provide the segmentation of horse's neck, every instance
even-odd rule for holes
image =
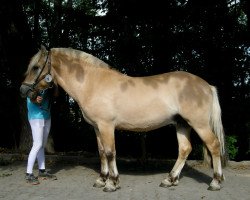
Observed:
[[[55,77],[58,84],[72,97],[76,100],[79,98],[80,93],[85,92],[83,91],[88,89],[86,88],[91,86],[88,83],[94,84],[98,82],[103,78],[105,74],[110,73],[117,73],[109,68],[108,65],[98,59],[94,60],[92,64],[90,59],[92,59],[91,55],[87,54],[85,55],[84,52],[77,51],[74,53],[82,54],[78,56],[71,56],[70,52],[66,51],[66,52],[60,49],[58,50],[54,50],[52,56],[52,66],[55,72]],[[85,56],[86,56],[86,60],[85,61]]]
[[[68,94],[74,98],[77,98],[77,92],[75,88],[79,89],[84,83],[84,71],[86,71],[86,69],[84,69],[84,65],[80,63],[79,59],[71,58],[70,57],[69,53],[64,54],[61,50],[54,50],[52,53],[51,61],[52,67],[57,84],[61,86]]]

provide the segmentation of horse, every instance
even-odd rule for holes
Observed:
[[[221,116],[221,110],[216,87],[211,85],[198,76],[184,71],[175,71],[156,75],[141,77],[134,77],[123,74],[117,70],[113,69],[105,62],[92,55],[82,51],[70,48],[52,48],[48,50],[42,45],[40,49],[32,58],[29,63],[24,80],[20,88],[20,92],[23,97],[35,97],[38,90],[43,90],[52,86],[53,84],[61,86],[78,104],[87,123],[93,126],[96,134],[98,150],[100,159],[100,175],[96,180],[93,186],[101,188],[106,192],[113,192],[120,188],[120,180],[116,162],[115,134],[115,130],[127,130],[135,132],[145,132],[156,129],[171,124],[175,124],[178,144],[178,157],[171,171],[163,180],[160,184],[161,187],[169,187],[178,185],[181,171],[185,164],[186,160],[192,149],[190,139],[190,132],[192,128],[202,140],[211,156],[213,169],[213,178],[208,188],[210,190],[221,190],[221,183],[224,179],[222,171],[222,160],[225,156],[224,138],[224,134]]]

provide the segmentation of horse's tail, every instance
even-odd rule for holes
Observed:
[[[220,150],[221,156],[222,166],[226,166],[227,162],[227,158],[225,148],[224,130],[223,128],[221,116],[221,108],[219,102],[217,91],[217,89],[213,86],[211,86],[212,94],[213,97],[212,102],[212,107],[210,117],[210,125],[212,129],[212,130],[217,137],[219,141],[220,145]],[[207,151],[207,148],[205,148],[204,156],[204,160],[208,163],[211,163],[211,159],[210,155]]]

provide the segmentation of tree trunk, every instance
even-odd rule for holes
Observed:
[[[1,19],[0,44],[1,49],[0,54],[0,59],[1,63],[0,74],[2,74],[1,81],[1,87],[9,93],[13,94],[9,100],[7,105],[5,104],[3,109],[5,113],[1,114],[7,119],[11,118],[11,123],[7,124],[0,125],[9,131],[8,134],[13,136],[15,145],[22,152],[27,153],[30,149],[32,145],[32,136],[30,127],[29,123],[27,119],[27,110],[26,101],[20,98],[19,91],[20,86],[23,78],[24,71],[26,70],[29,59],[34,55],[33,49],[37,49],[32,45],[34,44],[31,33],[30,29],[28,26],[27,20],[22,10],[22,1],[14,0],[10,1],[3,1],[0,10],[0,14]],[[4,100],[5,95],[1,96],[1,100]],[[49,148],[53,150],[52,146]],[[38,27],[35,28],[39,31]],[[38,20],[38,13],[37,16],[37,20]]]
[[[32,137],[31,128],[27,118],[27,109],[26,100],[21,100],[20,108],[21,124],[22,124],[20,136],[19,150],[23,153],[28,153],[30,150],[32,146]]]
[[[18,115],[23,107],[23,106],[20,100],[19,89],[22,79],[24,71],[24,67],[27,63],[28,57],[30,54],[30,50],[32,46],[31,34],[27,24],[26,19],[22,12],[22,1],[14,0],[10,1],[2,1],[0,9],[0,18],[2,19],[0,22],[1,29],[0,34],[0,62],[1,86],[2,91],[6,91],[6,94],[11,94],[6,104],[0,106],[4,108],[0,110],[4,112],[2,115],[9,123],[0,125],[9,132],[2,132],[5,134],[13,135],[15,145],[15,149],[19,147],[19,142],[20,134],[22,134],[22,129],[27,126],[23,123],[23,115]],[[6,98],[5,94],[3,94],[0,99],[4,101],[4,98]],[[1,120],[0,123],[4,123],[5,120]]]

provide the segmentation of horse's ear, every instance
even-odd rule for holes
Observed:
[[[47,52],[46,47],[43,45],[41,45],[41,49],[42,53],[43,53]]]

